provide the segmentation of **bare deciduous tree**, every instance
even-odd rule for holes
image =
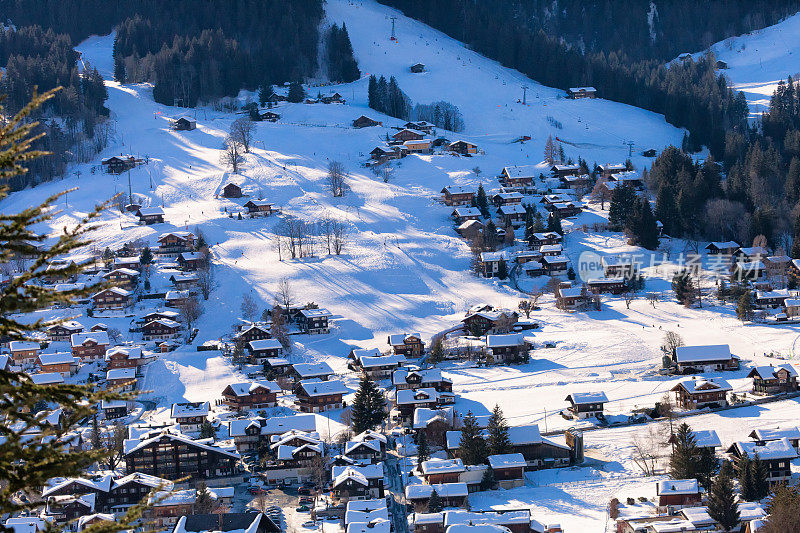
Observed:
[[[107,334],[110,340],[116,344],[120,337],[121,337],[121,333],[119,329],[114,327],[110,327],[107,331]]]
[[[518,306],[519,310],[525,314],[527,320],[530,318],[530,315],[534,308],[534,303],[530,300],[521,300]]]
[[[231,125],[230,131],[229,133],[231,138],[240,144],[244,153],[249,153],[253,134],[255,130],[255,124],[248,118],[243,117],[235,120]]]
[[[213,284],[214,279],[212,265],[209,263],[201,265],[197,272],[198,278],[198,285],[204,300],[208,300]]]
[[[666,354],[672,356],[674,355],[677,348],[683,346],[685,344],[681,336],[675,332],[671,331],[667,331],[664,336],[664,337],[661,349]]]
[[[203,310],[202,306],[194,296],[188,296],[181,299],[179,307],[178,307],[181,318],[186,327],[186,333],[187,339],[190,335],[195,322],[202,314]]]
[[[656,307],[656,303],[659,301],[659,297],[658,293],[652,292],[651,292],[646,295],[647,300],[652,306],[654,308]]]
[[[279,280],[275,296],[276,300],[282,306],[284,310],[289,311],[294,301],[294,292],[291,286],[289,279],[284,277]]]
[[[242,315],[246,320],[251,321],[255,318],[258,312],[258,308],[257,304],[255,300],[249,293],[245,293],[242,297],[241,304],[241,309]]]
[[[631,457],[634,463],[642,472],[646,476],[652,476],[655,474],[660,450],[662,445],[655,431],[651,428],[646,435],[635,435],[632,442],[633,446],[633,450]]]
[[[601,210],[605,210],[605,203],[610,201],[611,197],[611,192],[605,185],[608,181],[608,179],[603,177],[599,177],[596,182],[593,189],[590,194],[590,199],[596,202],[599,201],[601,204]]]
[[[243,155],[241,153],[241,144],[229,135],[226,139],[222,149],[222,153],[220,157],[220,163],[226,166],[230,166],[234,174],[238,173],[239,166],[243,163],[244,159]]]
[[[331,161],[328,166],[327,184],[330,192],[335,197],[340,197],[344,195],[346,173],[343,164],[337,161]]]
[[[631,306],[632,301],[636,299],[638,295],[636,290],[629,288],[623,294],[624,301],[626,306],[626,309],[630,309],[630,304]]]
[[[349,226],[344,222],[340,220],[335,220],[332,224],[333,248],[335,255],[341,255],[342,251],[347,242],[349,235]]]
[[[290,342],[283,310],[276,306],[272,311],[271,320],[271,333],[272,337],[278,340],[284,348],[287,351],[291,350],[291,342]]]

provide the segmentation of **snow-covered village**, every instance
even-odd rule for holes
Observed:
[[[264,0],[204,1],[0,0],[0,505],[0,530],[18,532],[305,533],[800,533],[800,200],[800,1],[576,1]]]

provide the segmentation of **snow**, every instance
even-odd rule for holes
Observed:
[[[741,441],[737,441],[732,446],[737,449],[740,455],[746,454],[753,459],[756,455],[763,460],[793,459],[797,458],[798,454],[794,447],[790,444],[787,438],[783,438],[768,441],[761,445],[755,442]]]
[[[679,480],[663,480],[658,482],[657,487],[657,494],[662,495],[674,495],[685,494],[683,495],[699,494],[700,491],[697,479],[681,479]]]
[[[192,110],[198,129],[188,132],[171,131],[168,119],[186,111],[154,103],[149,84],[121,85],[111,79],[113,35],[86,39],[77,50],[108,79],[109,105],[116,132],[111,144],[92,164],[78,165],[62,180],[15,193],[0,202],[2,213],[13,213],[61,190],[74,187],[55,218],[40,229],[53,237],[78,221],[100,200],[127,190],[127,178],[90,172],[101,158],[127,152],[151,161],[130,171],[135,200],[146,209],[164,209],[165,223],[142,227],[131,213],[105,212],[93,237],[97,248],[119,249],[125,242],[141,239],[153,246],[160,235],[200,229],[210,247],[217,282],[198,321],[196,346],[228,336],[240,317],[240,296],[250,294],[262,308],[273,304],[279,279],[288,278],[301,305],[311,301],[331,311],[330,335],[291,335],[292,347],[283,354],[298,369],[325,365],[325,374],[339,373],[345,385],[355,385],[356,377],[345,370],[350,349],[384,349],[388,335],[401,331],[418,331],[424,340],[459,323],[470,308],[478,303],[516,309],[521,295],[506,283],[478,278],[469,272],[470,247],[452,231],[451,210],[438,203],[442,188],[474,190],[482,183],[490,196],[500,187],[495,177],[504,167],[511,176],[549,175],[549,165],[539,164],[548,135],[560,138],[568,156],[594,162],[623,162],[628,156],[627,140],[636,143],[631,159],[636,169],[651,165],[639,152],[681,143],[682,131],[667,124],[662,116],[602,99],[567,100],[563,91],[543,86],[469,50],[460,43],[373,1],[327,0],[327,19],[346,23],[364,79],[335,88],[349,101],[344,105],[281,104],[281,121],[257,123],[252,150],[238,175],[231,174],[219,164],[220,147],[235,114],[204,108]],[[742,325],[731,306],[705,300],[702,308],[684,309],[669,295],[669,274],[652,266],[646,290],[663,295],[656,305],[634,300],[629,310],[622,299],[604,296],[602,312],[566,313],[555,309],[551,295],[541,297],[532,319],[540,324],[529,364],[480,368],[470,363],[446,363],[442,371],[453,383],[457,411],[484,417],[498,403],[512,426],[537,424],[545,433],[580,424],[557,416],[569,391],[602,389],[607,396],[606,413],[621,416],[660,400],[681,378],[659,375],[663,333],[677,331],[689,345],[726,343],[749,364],[768,365],[767,350],[791,356],[800,332],[796,326]],[[567,531],[601,530],[609,498],[653,493],[655,478],[643,478],[629,459],[633,438],[646,429],[636,426],[586,432],[587,463],[578,468],[529,472],[526,487],[470,494],[474,509],[532,508],[538,520],[562,523]],[[387,184],[360,166],[384,136],[405,123],[366,108],[366,74],[395,75],[400,86],[416,102],[451,101],[464,113],[465,130],[456,134],[439,130],[437,134],[474,143],[485,153],[471,157],[414,154],[395,163]],[[171,403],[216,402],[227,385],[249,381],[220,351],[198,352],[193,344],[162,355],[142,369],[143,398],[159,403],[151,420],[167,420]],[[274,227],[281,215],[258,219],[227,217],[241,211],[247,199],[221,199],[221,188],[234,180],[246,193],[288,214],[316,222],[325,212],[346,221],[352,233],[342,255],[278,260]],[[691,417],[688,421],[697,434],[715,428],[726,445],[759,427],[794,424],[800,412],[795,399]],[[230,421],[230,435],[240,434],[249,423],[258,424],[264,434],[281,434],[291,429],[340,431],[342,425],[330,414]],[[564,239],[564,257],[574,262],[586,250],[604,254],[641,253],[618,234],[572,231]],[[324,185],[327,166],[332,159],[343,163],[349,174],[347,195],[334,199]],[[707,376],[727,379],[738,395],[752,386],[745,369]],[[576,221],[604,222],[607,213],[590,204]],[[362,114],[383,122],[385,127],[352,129],[351,121]],[[103,318],[127,337],[129,317]],[[397,15],[397,41],[388,41],[389,17]],[[538,289],[544,282],[531,278],[518,281],[524,289]],[[426,64],[426,72],[412,75],[407,68],[416,61]],[[36,314],[43,319],[72,314],[55,310]],[[527,105],[516,102],[527,84]],[[580,229],[579,222],[563,221],[566,229]],[[553,201],[578,201],[557,195]],[[683,243],[670,243],[676,253]],[[531,141],[512,142],[527,135]]]

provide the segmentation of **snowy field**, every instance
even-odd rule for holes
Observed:
[[[627,140],[634,143],[633,163],[638,170],[651,161],[637,154],[680,142],[683,132],[667,124],[661,115],[605,100],[567,101],[561,91],[543,86],[466,49],[462,44],[374,2],[326,1],[328,22],[345,22],[364,78],[349,85],[308,89],[311,96],[337,90],[348,100],[346,105],[282,104],[280,122],[257,124],[256,141],[239,176],[230,175],[219,162],[223,139],[236,115],[205,108],[189,111],[198,118],[196,131],[171,132],[168,119],[181,115],[178,109],[154,103],[150,85],[121,85],[111,80],[113,36],[92,37],[78,47],[84,58],[106,77],[116,142],[101,155],[132,153],[151,161],[131,172],[133,195],[144,205],[164,205],[167,224],[137,227],[134,216],[107,211],[95,236],[97,249],[121,247],[127,240],[144,239],[153,245],[160,232],[199,227],[210,245],[216,267],[216,286],[198,323],[197,345],[229,333],[239,317],[242,294],[252,294],[262,307],[271,306],[278,279],[289,277],[299,303],[312,301],[334,312],[331,335],[295,336],[292,362],[325,360],[344,373],[346,355],[352,347],[385,348],[388,333],[419,331],[426,338],[458,323],[470,306],[481,303],[516,308],[521,295],[506,283],[479,279],[469,272],[470,249],[454,232],[448,208],[438,203],[439,190],[448,185],[499,187],[495,177],[506,165],[539,163],[548,134],[563,140],[567,155],[600,164],[623,162],[628,155]],[[570,392],[605,391],[610,414],[627,414],[637,407],[652,406],[677,380],[659,375],[661,341],[666,330],[679,332],[687,344],[728,343],[744,364],[741,371],[724,374],[738,392],[748,389],[747,367],[772,361],[764,352],[793,354],[799,334],[797,326],[742,326],[731,309],[706,300],[702,309],[684,309],[670,297],[666,273],[654,273],[646,288],[669,297],[653,306],[641,298],[627,308],[621,299],[605,298],[601,312],[567,314],[554,308],[551,296],[541,299],[542,310],[531,316],[543,326],[535,334],[537,343],[552,342],[556,347],[536,349],[527,365],[481,369],[462,364],[445,365],[459,398],[455,409],[485,414],[498,402],[511,423],[538,422],[544,431],[574,426],[558,414]],[[585,467],[533,473],[526,487],[469,496],[475,508],[530,506],[545,519],[562,522],[567,531],[604,531],[606,505],[611,497],[654,493],[654,479],[643,479],[627,457],[634,428],[586,432],[588,462]],[[467,126],[463,133],[438,132],[476,143],[485,153],[469,159],[444,155],[410,156],[395,164],[392,178],[385,184],[361,166],[370,152],[399,121],[366,108],[367,74],[396,75],[400,86],[417,104],[446,99],[461,108]],[[247,201],[217,197],[228,181],[240,183],[247,194],[271,201],[285,213],[313,221],[326,212],[349,223],[352,237],[341,256],[278,261],[274,228],[279,218],[237,220],[227,216]],[[217,400],[225,385],[244,376],[217,352],[197,352],[189,345],[150,364],[142,386],[163,408],[174,400]],[[93,173],[89,164],[63,180],[16,193],[0,203],[3,212],[14,212],[64,188],[78,187],[62,201],[62,212],[42,231],[55,231],[74,223],[96,203],[128,189],[127,177]],[[776,425],[798,419],[798,402],[789,401],[690,419],[696,429],[719,429],[724,444],[745,437],[750,427]],[[573,231],[566,238],[566,253],[574,260],[586,249],[608,254],[634,250],[617,234],[591,235]],[[348,195],[335,199],[326,191],[325,170],[330,160],[342,161],[350,174]],[[349,123],[363,113],[383,122],[385,127],[354,130]],[[747,67],[729,60],[734,81],[746,78]],[[397,15],[397,42],[388,40],[392,15]],[[128,319],[102,320],[127,332]],[[413,75],[407,67],[420,61],[427,72]],[[525,144],[511,142],[524,134],[533,138]],[[528,105],[518,103],[526,84]],[[471,170],[477,166],[483,171],[479,179]]]

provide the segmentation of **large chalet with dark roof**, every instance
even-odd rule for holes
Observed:
[[[273,407],[277,404],[277,395],[281,390],[277,383],[270,381],[261,380],[252,382],[242,382],[230,384],[223,390],[222,395],[223,398],[222,402],[233,410],[240,411],[246,409],[259,409]]]
[[[294,391],[296,398],[296,405],[301,412],[311,413],[322,412],[343,407],[343,395],[350,392],[348,388],[340,381],[336,380],[323,381],[315,379],[301,381],[295,386]]]
[[[425,349],[425,345],[419,333],[411,333],[409,334],[393,334],[388,336],[388,343],[392,348],[394,354],[404,356],[408,358],[417,358],[424,354]]]
[[[128,474],[141,473],[173,480],[189,477],[195,479],[206,479],[233,475],[238,471],[237,464],[239,460],[239,454],[211,444],[208,439],[200,440],[193,440],[183,435],[166,432],[156,433],[139,439],[127,441],[124,454],[126,471]]]
[[[777,394],[781,393],[794,392],[798,390],[798,374],[795,367],[787,363],[775,366],[771,365],[754,367],[748,375],[753,381],[753,393],[758,394]]]

